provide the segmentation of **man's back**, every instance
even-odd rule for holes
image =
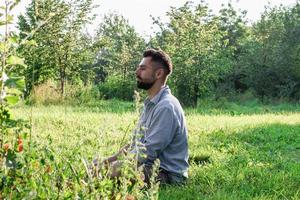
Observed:
[[[145,105],[143,113],[140,120],[141,133],[142,135],[140,142],[145,145],[146,149],[145,153],[147,158],[140,161],[147,166],[152,166],[154,160],[158,158],[160,161],[160,168],[169,172],[179,174],[187,177],[188,163],[188,152],[187,129],[183,111],[179,102],[171,93],[170,89],[167,86],[162,88],[158,94],[154,98],[145,100]]]

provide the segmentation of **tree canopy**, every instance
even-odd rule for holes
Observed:
[[[170,85],[174,92],[185,106],[196,106],[199,99],[211,96],[216,98],[232,96],[236,94],[249,93],[263,101],[270,99],[284,99],[290,101],[299,101],[300,97],[300,6],[299,2],[290,7],[267,7],[259,20],[252,24],[248,23],[245,11],[237,10],[230,4],[224,5],[218,14],[213,14],[205,2],[196,3],[188,2],[178,8],[172,7],[167,13],[170,22],[162,23],[160,19],[153,18],[153,25],[159,28],[157,32],[148,41],[137,33],[134,27],[121,15],[114,13],[106,14],[98,26],[96,35],[90,35],[83,31],[86,23],[93,23],[93,18],[90,14],[93,7],[92,0],[69,1],[57,0],[48,0],[40,1],[32,0],[24,15],[19,16],[18,26],[20,38],[28,37],[34,40],[34,45],[23,44],[17,52],[24,57],[28,68],[17,72],[25,75],[28,95],[34,86],[41,84],[50,79],[58,82],[60,93],[64,93],[65,84],[81,84],[85,86],[93,85],[97,87],[103,98],[118,98],[128,100],[132,99],[132,95],[135,88],[135,78],[134,71],[145,48],[161,48],[169,54],[173,62],[174,70],[169,80]],[[31,36],[33,30],[46,20],[48,23]]]

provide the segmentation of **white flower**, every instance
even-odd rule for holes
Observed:
[[[0,81],[3,81],[3,83],[7,81],[9,78],[6,73],[3,73],[1,79],[0,77]]]
[[[1,96],[0,97],[2,101],[6,96],[6,91],[4,89],[1,93]]]

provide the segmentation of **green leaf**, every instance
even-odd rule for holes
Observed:
[[[28,40],[24,43],[27,45],[33,46],[37,46],[37,44],[35,40]]]
[[[14,20],[13,15],[7,15],[7,21],[9,24],[13,23]]]
[[[5,46],[4,43],[5,42],[0,42],[0,51],[4,51]]]
[[[1,20],[0,21],[0,26],[2,26],[6,24],[5,21]]]
[[[25,80],[23,79],[19,79],[16,83],[17,89],[22,90],[24,90],[25,86]]]
[[[11,168],[15,168],[16,166],[16,153],[10,149],[9,149],[7,154],[6,157],[6,161],[5,163],[6,167]]]
[[[11,43],[16,44],[18,40],[18,37],[17,36],[13,36],[8,39]]]
[[[8,88],[7,91],[8,96],[9,95],[13,95],[18,96],[22,95],[23,91],[24,90],[20,90],[17,88]]]
[[[9,56],[8,60],[7,58],[7,63],[10,65],[20,65],[26,67],[28,66],[24,63],[24,59],[21,58],[17,56]]]
[[[16,88],[20,90],[24,90],[25,86],[25,82],[24,78],[20,77],[11,77],[5,82],[5,86],[9,87],[10,88]]]
[[[9,8],[10,11],[16,7],[19,3],[21,1],[18,0],[14,2]]]
[[[16,96],[8,95],[10,96],[6,96],[5,98],[8,104],[11,105],[15,105],[17,102],[18,104],[19,98],[20,97]]]
[[[30,34],[29,32],[25,31],[21,31],[18,33],[23,34],[27,36]]]

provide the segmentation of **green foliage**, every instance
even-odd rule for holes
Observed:
[[[110,13],[112,14],[105,15],[103,21],[99,26],[99,29],[97,33],[95,45],[99,51],[98,60],[101,61],[110,75],[120,75],[125,79],[129,77],[132,79],[132,73],[135,69],[140,60],[142,51],[145,49],[145,42],[143,38],[138,35],[134,29],[124,17],[116,14]]]
[[[248,55],[247,49],[248,51],[249,47],[244,44],[249,40],[250,32],[249,27],[247,27],[247,21],[245,17],[246,13],[245,11],[236,11],[230,3],[227,5],[222,7],[222,8],[219,12],[219,29],[226,32],[222,39],[227,45],[225,48],[231,49],[232,53],[230,58],[231,62],[231,67],[228,73],[221,75],[213,91],[214,96],[218,99],[220,97],[230,97],[236,94],[235,92],[245,92],[249,87],[244,81],[244,77],[248,74],[244,71],[245,65],[240,58],[244,55]]]
[[[19,44],[18,37],[14,33],[9,31],[9,24],[11,24],[14,16],[10,14],[12,10],[20,1],[5,1],[4,5],[1,9],[0,21],[3,22],[0,26],[4,27],[5,33],[0,35],[0,42],[1,46],[0,51],[1,64],[0,73],[0,126],[1,133],[0,140],[0,148],[2,149],[4,143],[7,138],[5,137],[16,137],[20,134],[22,134],[23,124],[15,120],[13,120],[9,112],[9,106],[15,105],[19,100],[22,96],[22,92],[24,89],[24,81],[23,77],[15,77],[14,70],[28,67],[24,63],[24,59],[23,59],[16,55],[16,48]],[[8,159],[7,154],[4,159]]]
[[[290,8],[279,7],[272,8],[268,7],[263,14],[260,20],[255,24],[251,28],[250,36],[244,41],[243,45],[244,53],[240,54],[238,58],[238,63],[242,66],[240,71],[242,75],[240,79],[243,84],[248,88],[253,89],[256,93],[263,101],[272,98],[282,98],[299,100],[298,92],[299,90],[299,72],[298,53],[299,40],[297,32],[300,23],[299,18],[299,3]]]
[[[121,100],[116,99],[104,100],[94,99],[94,101],[90,101],[84,104],[78,104],[77,101],[75,101],[74,106],[76,106],[76,109],[74,109],[74,112],[86,112],[97,113],[101,112],[112,113],[120,113],[118,114],[127,113],[131,113],[135,111],[135,106],[133,102],[119,101]]]
[[[135,81],[135,76],[133,76],[133,72],[135,71],[136,67],[140,61],[142,52],[145,48],[145,40],[137,34],[133,27],[129,25],[128,21],[124,17],[112,13],[105,16],[102,23],[99,25],[99,29],[96,37],[95,46],[99,53],[97,58],[97,62],[106,73],[108,79],[104,83],[100,83],[99,87],[105,98],[119,98],[125,100],[132,99],[134,89],[133,84]]]
[[[227,41],[223,39],[227,33],[218,28],[219,20],[211,14],[206,4],[202,3],[194,6],[190,3],[186,3],[185,5],[179,8],[172,8],[167,14],[170,19],[170,22],[164,26],[160,25],[161,30],[151,42],[151,45],[155,47],[160,47],[169,53],[174,65],[174,71],[170,80],[170,85],[174,86],[174,91],[184,105],[189,106],[196,106],[198,98],[205,96],[219,78],[230,69],[231,65],[230,57],[232,52],[231,48],[227,48]],[[155,22],[159,25],[158,21]]]
[[[59,83],[61,94],[65,93],[67,84],[74,86],[82,83],[86,88],[90,85],[98,85],[105,98],[111,98],[130,99],[133,92],[134,72],[146,47],[160,48],[169,53],[174,65],[174,71],[168,83],[176,96],[178,96],[184,106],[196,106],[198,100],[212,95],[217,99],[224,97],[229,97],[233,94],[251,92],[262,101],[277,99],[292,101],[299,101],[300,96],[299,69],[299,2],[290,7],[273,7],[267,6],[259,21],[250,25],[246,18],[246,12],[234,9],[230,3],[222,7],[218,14],[212,14],[204,0],[197,3],[188,2],[177,8],[173,7],[166,13],[169,18],[169,22],[163,24],[160,19],[153,19],[153,24],[159,27],[159,31],[155,33],[148,43],[135,30],[123,16],[114,13],[106,14],[100,24],[96,36],[83,33],[82,28],[94,18],[88,14],[94,7],[90,0],[73,1],[67,2],[60,0],[37,1],[33,0],[24,16],[19,17],[20,38],[34,39],[23,43],[17,50],[26,60],[10,57],[9,62],[18,66],[14,71],[15,76],[26,75],[26,96],[32,91],[33,86],[39,85],[50,79]],[[18,37],[12,36],[10,41],[16,41]],[[0,43],[0,48],[5,47]],[[110,91],[109,85],[113,86]]]
[[[122,77],[118,76],[110,76],[106,81],[98,86],[101,96],[105,99],[113,99],[113,98],[125,100],[129,101],[131,100],[132,102],[134,94],[133,92],[136,87],[136,83],[137,82],[126,79],[125,81]]]
[[[26,62],[30,67],[25,71],[27,87],[27,91],[30,92],[33,85],[37,85],[51,79],[59,80],[61,94],[63,94],[65,90],[65,84],[67,80],[71,81],[77,77],[79,77],[84,69],[81,69],[82,66],[91,65],[94,58],[88,57],[86,56],[90,50],[86,44],[86,40],[80,38],[85,37],[81,32],[84,25],[88,23],[91,19],[89,15],[90,11],[93,7],[91,0],[73,1],[52,0],[40,1],[32,0],[25,15],[19,16],[19,22],[20,36],[35,40],[36,44],[33,49],[32,44],[25,43],[18,49],[26,59]],[[44,28],[35,31],[36,27],[38,27],[42,24]]]
[[[56,0],[32,1],[25,15],[19,17],[19,35],[9,32],[7,28],[13,21],[12,9],[18,4],[19,0],[5,0],[5,6],[0,8],[0,26],[6,27],[5,34],[0,36],[1,75],[0,82],[0,126],[1,130],[0,143],[0,199],[44,199],[48,198],[65,199],[100,199],[157,198],[157,186],[150,190],[143,190],[138,170],[132,170],[133,163],[129,162],[124,165],[122,178],[119,185],[116,180],[108,179],[102,171],[95,177],[91,177],[88,168],[89,160],[93,159],[96,148],[99,159],[116,151],[125,140],[129,142],[128,130],[133,129],[134,113],[134,106],[132,102],[108,101],[99,100],[99,98],[132,100],[135,83],[134,70],[147,43],[122,16],[115,14],[106,15],[95,37],[83,33],[82,29],[92,18],[89,14],[93,8],[91,0],[70,1]],[[244,12],[237,11],[230,5],[223,7],[218,15],[213,15],[202,0],[199,4],[187,3],[178,8],[171,8],[167,15],[171,20],[163,25],[159,19],[154,19],[154,24],[159,26],[160,30],[149,42],[148,46],[161,48],[169,53],[174,63],[174,71],[169,82],[174,92],[186,106],[197,106],[197,109],[186,109],[191,153],[190,181],[183,187],[165,187],[160,189],[159,199],[298,199],[300,182],[299,175],[299,104],[262,104],[255,96],[266,102],[273,98],[300,101],[300,78],[299,1],[292,7],[267,7],[260,20],[252,25],[248,25]],[[31,100],[43,104],[66,103],[62,106],[15,107],[13,112],[19,119],[13,119],[9,106],[16,104],[23,95],[25,85],[27,94],[33,91]],[[203,98],[211,95],[219,101]],[[32,120],[32,130],[25,120]],[[131,179],[139,180],[135,185]],[[73,103],[74,107],[66,106]]]
[[[293,154],[298,152],[294,138],[299,138],[296,133],[299,129],[299,126],[290,124],[270,124],[258,125],[254,127],[241,127],[235,130],[231,129],[217,129],[207,134],[202,135],[202,139],[194,143],[201,148],[200,152],[209,152],[210,158],[212,162],[199,165],[193,164],[194,176],[188,185],[184,189],[170,187],[160,190],[160,199],[173,199],[178,197],[181,199],[277,199],[285,198],[290,199],[298,199],[299,189],[294,190],[295,185],[299,184],[299,175],[296,174],[299,169],[299,157]]]
[[[9,107],[10,106],[17,104],[24,88],[24,82],[23,77],[15,77],[14,70],[26,67],[24,60],[16,55],[16,49],[19,44],[18,39],[13,33],[9,31],[9,26],[13,21],[13,17],[10,13],[12,10],[19,2],[18,0],[10,1],[11,0],[6,0],[3,7],[1,7],[0,14],[0,27],[3,26],[5,30],[4,34],[0,36],[0,56],[1,60],[0,69],[0,163],[1,167],[0,178],[0,197],[2,200],[2,194],[10,190],[9,188],[13,187],[18,180],[19,173],[17,173],[18,169],[22,168],[22,164],[19,160],[23,150],[23,138],[27,136],[28,132],[29,126],[25,121],[20,119],[18,120],[13,119],[10,112]]]
[[[13,173],[9,170],[10,166],[1,165],[0,176],[0,190],[1,198],[6,198],[8,197],[17,198],[78,198],[109,199],[114,198],[118,199],[129,198],[136,198],[141,199],[147,197],[151,199],[156,199],[157,189],[155,185],[149,190],[145,188],[141,178],[141,173],[140,169],[136,169],[136,163],[129,153],[124,159],[121,171],[122,177],[118,180],[108,179],[109,172],[100,166],[94,175],[91,175],[90,163],[95,155],[95,151],[90,151],[94,148],[107,148],[106,144],[114,147],[109,150],[116,150],[124,139],[129,140],[129,131],[135,127],[132,123],[134,118],[130,118],[125,128],[117,125],[119,135],[113,143],[107,143],[102,140],[108,132],[104,125],[100,131],[103,132],[99,135],[97,129],[94,133],[94,129],[82,126],[78,127],[80,119],[73,121],[69,128],[72,128],[72,134],[69,134],[69,130],[65,129],[65,122],[72,118],[65,119],[62,114],[66,108],[57,110],[58,107],[53,107],[53,118],[48,116],[46,118],[51,121],[48,125],[54,124],[53,128],[45,129],[48,135],[37,135],[33,134],[30,149],[24,142],[24,152],[11,154],[11,149],[8,149],[7,154],[11,159],[16,167]],[[86,145],[90,146],[96,144],[92,149],[81,149]],[[68,140],[60,140],[62,135],[69,135]],[[103,154],[99,152],[96,158],[103,159]],[[80,137],[80,129],[85,130],[85,134]],[[58,129],[61,135],[58,138],[55,134]],[[38,120],[44,120],[44,116],[40,116]],[[43,127],[34,127],[35,130]],[[82,136],[87,138],[81,141]],[[37,112],[43,115],[43,112],[39,111]],[[65,144],[73,145],[68,147]],[[32,120],[36,120],[34,115]],[[76,112],[81,116],[80,112]],[[77,135],[80,138],[76,139]]]
[[[55,82],[50,80],[47,81],[34,87],[33,86],[30,97],[26,99],[26,103],[29,104],[35,104],[39,105],[40,104],[45,105],[54,104],[58,104],[63,103],[63,98],[60,93],[59,88]]]
[[[214,115],[233,115],[231,116],[248,115],[258,114],[271,113],[277,114],[284,113],[294,113],[300,111],[300,104],[295,104],[278,102],[274,102],[266,104],[261,103],[260,101],[252,96],[251,99],[240,95],[238,98],[231,100],[224,98],[220,99],[217,101],[211,98],[201,99],[197,107],[195,108],[190,108],[186,109],[187,114],[193,114]]]
[[[299,2],[292,7],[266,8],[259,22],[249,26],[245,17],[246,11],[236,11],[230,3],[221,9],[219,15],[213,15],[209,12],[206,3],[202,2],[194,7],[192,3],[187,3],[183,6],[179,8],[173,8],[167,13],[171,21],[166,24],[162,24],[159,19],[154,19],[154,24],[158,25],[160,30],[150,42],[150,46],[160,47],[168,52],[171,56],[175,65],[173,76],[170,81],[175,93],[185,105],[197,105],[197,99],[208,96],[215,96],[216,98],[229,97],[236,92],[242,93],[251,91],[263,101],[271,99],[299,100],[299,65],[298,61],[299,43],[299,16]]]
[[[73,85],[67,85],[66,90],[66,92],[64,98],[64,104],[81,105],[88,105],[98,101],[103,98],[102,97],[101,94],[97,86],[89,85],[91,86]]]
[[[299,112],[290,113],[293,109],[299,111],[299,106],[287,105],[277,105],[278,111],[274,112],[253,114],[262,109],[259,103],[249,103],[247,112],[241,115],[232,116],[230,112],[242,112],[228,107],[228,113],[216,115],[199,114],[195,111],[187,111],[187,121],[189,132],[189,141],[191,160],[188,184],[182,187],[160,187],[158,199],[251,199],[279,199],[284,198],[297,200],[299,192],[299,143],[300,119]],[[132,112],[108,112],[109,108],[119,106],[122,111],[128,104],[115,101],[100,102],[103,110],[93,110],[94,107],[49,106],[21,107],[15,108],[13,113],[18,114],[21,119],[29,119],[31,108],[33,112],[33,129],[31,153],[24,151],[23,156],[27,163],[23,167],[22,173],[17,173],[19,177],[15,183],[19,192],[13,192],[11,197],[22,198],[32,196],[32,198],[59,198],[73,198],[77,195],[81,198],[95,198],[100,195],[110,198],[113,192],[118,193],[118,188],[114,186],[114,181],[104,178],[93,179],[87,183],[85,178],[86,172],[82,159],[91,160],[95,157],[103,158],[117,151],[126,131],[133,127],[132,123],[137,116]],[[140,199],[146,198],[145,191],[139,190],[128,194],[139,195]],[[124,186],[120,196],[125,199],[126,190]],[[125,141],[129,140],[130,132],[126,132]],[[123,181],[123,183],[130,187],[129,182]],[[5,187],[8,193],[12,187]],[[2,192],[5,198],[7,193]]]

